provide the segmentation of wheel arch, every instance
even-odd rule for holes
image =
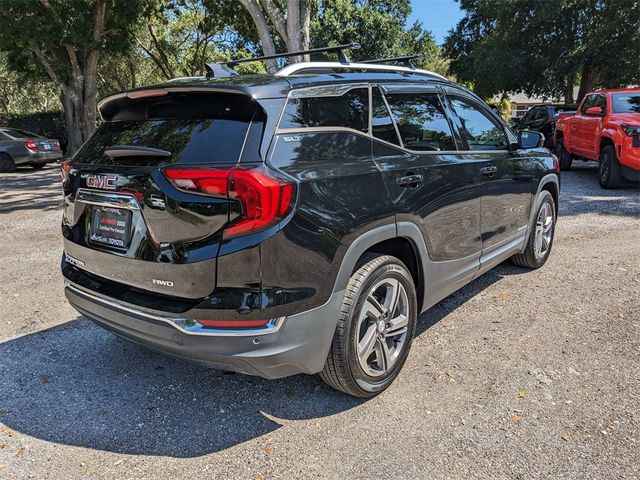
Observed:
[[[408,268],[414,280],[420,312],[424,301],[425,281],[424,265],[428,258],[423,238],[416,238],[415,230],[405,230],[400,232],[395,223],[374,228],[362,234],[353,241],[347,250],[340,265],[333,289],[334,293],[342,291],[346,288],[349,279],[364,256],[370,253],[388,254],[399,258]]]

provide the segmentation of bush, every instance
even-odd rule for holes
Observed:
[[[66,152],[66,148],[68,143],[68,138],[63,111],[54,111],[48,112],[25,114],[13,114],[6,116],[0,116],[0,126],[12,127],[30,131],[44,137],[58,139],[60,142],[63,152]]]

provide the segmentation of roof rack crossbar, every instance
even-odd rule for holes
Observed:
[[[410,55],[394,57],[378,59],[361,61],[358,63],[371,64],[401,63],[406,66],[412,68],[416,68],[411,61],[420,57],[422,55],[416,54]]]
[[[343,63],[349,63],[350,61],[344,50],[354,50],[362,48],[359,43],[354,42],[354,43],[319,48],[301,51],[291,52],[286,52],[278,54],[255,57],[244,59],[236,59],[220,63],[232,68],[238,64],[272,59],[306,55],[316,53],[336,53],[340,62]]]

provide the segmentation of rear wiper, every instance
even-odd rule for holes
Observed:
[[[111,158],[126,157],[138,157],[142,156],[149,157],[170,157],[172,154],[168,151],[160,149],[148,147],[132,145],[113,145],[104,149],[104,153]]]

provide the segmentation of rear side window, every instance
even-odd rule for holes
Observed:
[[[150,160],[140,158],[138,163],[134,159],[126,158],[113,159],[103,154],[106,148],[115,145],[129,145],[156,148],[171,152],[170,162],[185,164],[205,164],[236,163],[241,153],[248,127],[253,119],[262,119],[262,112],[252,99],[244,95],[228,94],[181,93],[152,99],[124,100],[119,110],[111,112],[111,119],[102,125],[77,153],[74,159],[77,163],[92,164],[112,164],[116,162],[131,165]]]
[[[450,127],[437,93],[409,94],[393,94],[386,95],[389,105],[399,130],[404,147],[411,150],[420,151],[443,151],[456,149]]]
[[[364,132],[368,132],[368,88],[355,88],[339,96],[327,96],[290,98],[287,103],[279,127],[284,128],[330,127],[343,127],[350,128]]]
[[[377,87],[372,90],[372,132],[375,137],[397,145],[399,145],[399,139],[389,112],[382,95]]]
[[[508,145],[503,127],[498,122],[493,119],[479,107],[463,99],[454,97],[450,98],[451,104],[460,120],[461,132],[468,146],[469,150],[506,150]]]

